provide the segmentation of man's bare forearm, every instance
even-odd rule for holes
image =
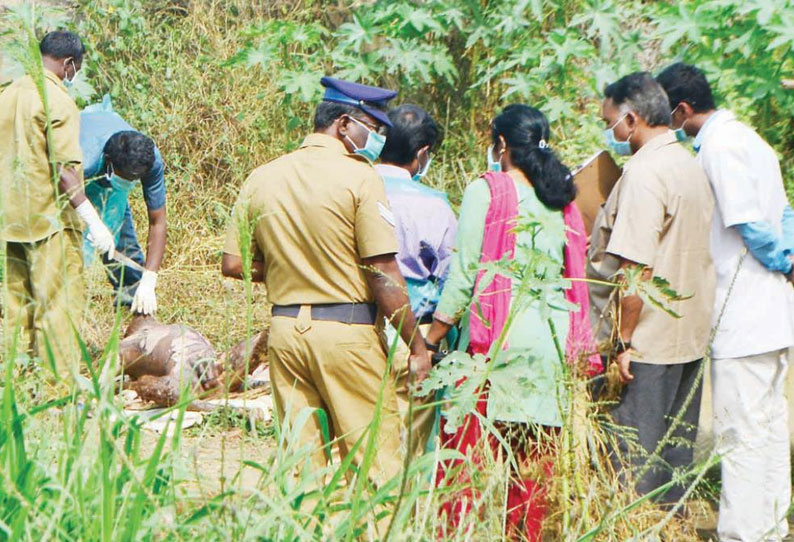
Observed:
[[[164,255],[167,236],[166,217],[166,212],[165,207],[157,210],[148,212],[149,226],[148,230],[146,260],[145,265],[146,269],[157,272],[161,265]]]
[[[620,334],[620,339],[624,342],[630,342],[638,322],[643,305],[642,299],[636,295],[622,297],[621,303]]]
[[[63,166],[59,168],[58,189],[60,193],[66,195],[72,208],[76,208],[87,200],[85,194],[82,180],[76,170],[73,167]]]
[[[415,317],[411,310],[410,301],[406,292],[407,288],[393,255],[388,255],[368,259],[363,262],[367,270],[367,278],[374,295],[376,303],[382,312],[396,329],[400,329],[402,338],[410,348],[411,353],[415,355],[426,354],[426,349],[422,335],[419,331]]]
[[[636,295],[621,296],[620,307],[620,339],[624,342],[630,342],[639,320],[640,314],[644,304],[640,296]],[[650,279],[653,274],[651,268],[645,267],[642,273],[641,280],[645,281]],[[624,268],[641,265],[627,260],[622,260],[621,268]]]
[[[224,253],[222,259],[222,276],[243,280],[244,276],[242,259],[240,256]],[[258,261],[252,261],[251,270],[251,282],[264,282],[265,273],[264,262]]]

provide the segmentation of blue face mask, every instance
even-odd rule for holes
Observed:
[[[424,166],[412,176],[412,180],[418,182],[426,175],[432,161],[432,157],[428,157],[428,159]]]
[[[681,143],[686,143],[690,139],[684,130],[684,126],[687,120],[686,118],[680,127],[673,130],[675,134],[677,141]],[[675,113],[680,105],[675,107],[671,113],[671,118]]]
[[[625,119],[626,115],[624,115],[609,128],[603,131],[606,143],[620,156],[628,156],[632,154],[629,140],[623,141],[618,141],[615,136],[614,129],[617,125]]]
[[[488,171],[493,171],[498,172],[502,171],[501,165],[500,161],[494,160],[493,158],[494,144],[488,147],[487,153]]]
[[[110,179],[111,186],[116,190],[123,192],[128,193],[133,189],[137,181],[132,181],[124,179],[114,174]]]
[[[675,135],[678,142],[682,143],[686,143],[689,139],[689,137],[684,130],[683,126],[679,128],[674,130]]]
[[[364,148],[359,148],[347,135],[345,136],[353,147],[353,152],[366,158],[371,162],[375,162],[381,153],[386,141],[386,137],[372,130],[362,122],[352,117],[348,117],[365,128],[368,132],[367,139]]]
[[[73,70],[73,76],[70,78],[64,78],[62,82],[67,89],[70,89],[74,87],[74,82],[77,78],[80,71],[76,69],[76,64],[75,66],[74,60],[70,60]],[[66,67],[66,62],[64,65],[64,72]]]

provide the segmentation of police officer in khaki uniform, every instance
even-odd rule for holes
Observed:
[[[430,368],[430,359],[416,324],[395,257],[398,247],[394,231],[394,220],[387,201],[383,182],[371,165],[382,149],[389,120],[383,109],[396,92],[323,77],[326,94],[316,110],[313,134],[307,136],[299,149],[252,171],[241,190],[225,243],[222,270],[225,276],[242,278],[244,258],[252,260],[252,280],[264,282],[273,306],[268,351],[274,397],[280,419],[293,421],[306,406],[325,411],[333,437],[340,437],[340,452],[344,458],[371,424],[387,367],[387,354],[379,323],[385,315],[398,328],[411,351],[410,363],[415,383],[424,379]],[[399,449],[400,420],[392,378],[386,378],[376,456],[370,478],[381,483],[398,474],[401,463]],[[320,420],[316,414],[302,427],[301,442],[314,444],[316,462],[323,463]],[[355,453],[354,463],[362,463],[364,444]],[[244,234],[248,225],[253,227],[250,235]]]
[[[80,128],[79,112],[66,87],[79,71],[85,49],[77,35],[60,31],[47,34],[39,44],[43,70],[20,78],[7,87],[0,95],[0,238],[5,244],[6,296],[5,300],[6,350],[16,341],[17,352],[30,351],[48,364],[50,349],[60,376],[75,372],[79,358],[74,329],[79,330],[85,296],[82,275],[82,218],[87,224],[91,241],[102,252],[113,250],[113,237],[83,192],[82,153],[79,142]]]

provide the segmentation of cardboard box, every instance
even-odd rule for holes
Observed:
[[[582,214],[588,236],[590,235],[595,218],[602,205],[606,200],[615,184],[622,174],[622,170],[615,162],[607,151],[601,150],[588,159],[573,171],[574,181],[577,187],[577,195],[575,201]]]

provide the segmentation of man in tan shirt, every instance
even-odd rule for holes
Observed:
[[[0,238],[5,244],[6,296],[5,300],[6,354],[15,342],[18,354],[29,350],[48,366],[54,364],[57,368],[56,377],[77,371],[79,356],[75,334],[80,326],[84,301],[84,287],[82,279],[82,218],[89,227],[89,236],[101,251],[106,252],[113,249],[113,237],[85,196],[82,181],[82,153],[79,142],[80,123],[78,110],[63,83],[71,81],[81,66],[84,49],[79,37],[69,32],[50,32],[40,42],[41,66],[36,71],[17,80],[0,93]]]
[[[617,363],[624,386],[618,406],[612,410],[617,424],[636,430],[639,449],[633,449],[625,439],[621,439],[621,452],[633,465],[637,492],[644,494],[670,481],[672,469],[686,467],[692,461],[692,447],[696,434],[701,392],[700,368],[707,348],[715,288],[715,276],[709,248],[709,228],[714,203],[708,180],[691,153],[682,147],[669,127],[670,111],[664,91],[648,73],[634,73],[606,87],[602,111],[607,140],[618,153],[632,155],[595,222],[592,234],[588,267],[589,278],[611,280],[621,267],[628,271],[640,268],[644,281],[656,276],[666,279],[675,291],[691,298],[675,301],[660,300],[681,317],[675,318],[658,307],[646,303],[637,295],[621,295],[618,304]],[[596,286],[590,288],[597,321],[606,314],[607,328],[600,326],[599,339],[608,339],[610,287]],[[670,488],[661,500],[674,503],[683,495],[684,485]],[[677,416],[681,419],[666,443],[657,450]]]
[[[309,445],[318,464],[324,461],[321,417],[326,417],[332,438],[337,437],[342,456],[348,455],[369,428],[376,429],[376,458],[369,477],[380,484],[397,475],[401,464],[399,450],[400,423],[394,386],[387,368],[387,356],[378,314],[391,318],[396,328],[402,319],[402,336],[411,349],[411,367],[416,383],[425,377],[430,368],[429,357],[411,311],[405,285],[395,259],[398,247],[383,183],[369,162],[377,158],[389,120],[381,108],[397,93],[324,77],[326,93],[315,114],[315,132],[306,138],[300,148],[253,171],[242,188],[226,238],[222,269],[225,276],[242,278],[244,261],[252,261],[251,279],[264,282],[273,307],[268,349],[272,385],[278,414],[287,429],[300,431],[302,443]],[[293,425],[306,407],[320,411],[296,429]],[[354,463],[362,465],[367,438],[356,448]],[[248,224],[253,227],[250,235],[246,234]]]

